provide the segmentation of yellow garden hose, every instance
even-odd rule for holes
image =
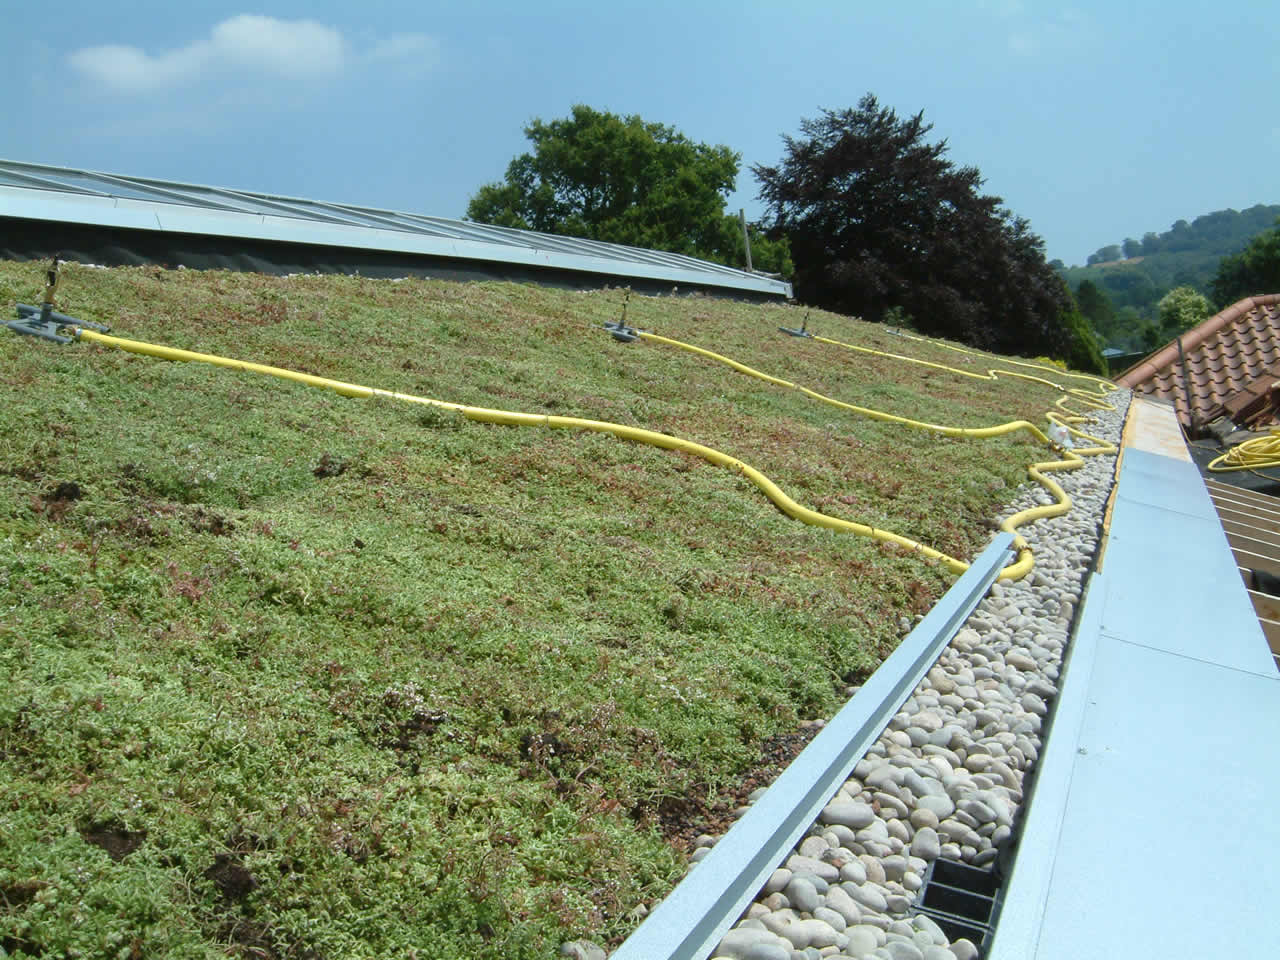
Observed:
[[[1015,360],[1010,358],[1001,358],[1001,363],[1028,367],[1044,372],[1048,372],[1060,377],[1070,379],[1083,380],[1091,384],[1101,397],[1115,387],[1112,382],[1092,374],[1072,373],[1067,371],[1051,370],[1036,362]],[[916,342],[925,343],[970,356],[982,356],[978,352],[968,348],[921,336],[900,332],[899,336]]]
[[[1272,430],[1268,436],[1254,438],[1237,445],[1210,462],[1208,469],[1214,472],[1229,472],[1241,470],[1253,470],[1280,467],[1280,431]]]
[[[784,514],[808,524],[888,542],[941,563],[952,573],[963,573],[969,564],[899,534],[823,514],[799,505],[761,471],[723,452],[680,437],[606,421],[482,408],[360,385],[273,366],[112,336],[105,327],[53,312],[59,261],[54,260],[42,309],[19,305],[19,320],[5,324],[20,332],[64,343],[80,339],[163,360],[200,363],[276,377],[362,399],[383,398],[451,410],[475,422],[597,432],[666,449],[682,451],[734,471],[753,482]],[[1040,443],[1061,454],[1061,459],[1030,464],[1027,473],[1054,497],[1054,503],[1020,511],[1002,522],[999,528],[1014,535],[1017,560],[1002,571],[999,579],[1010,580],[1026,576],[1035,565],[1032,550],[1016,528],[1033,520],[1058,516],[1068,512],[1073,504],[1061,486],[1044,474],[1077,469],[1083,465],[1082,456],[1116,452],[1114,446],[1069,426],[1087,419],[1067,410],[1062,401],[1072,396],[1096,409],[1114,409],[1102,399],[1113,385],[1094,377],[1050,370],[1038,364],[1009,360],[1003,362],[1035,369],[1037,373],[1088,381],[1094,392],[1065,386],[1044,376],[992,368],[981,374],[925,360],[871,349],[791,330],[785,331],[853,351],[926,366],[987,381],[1010,376],[1045,385],[1066,394],[1058,403],[1064,413],[1046,412],[1049,421],[1094,445],[1073,450],[1067,442],[1060,445],[1029,421],[1019,420],[988,427],[964,428],[928,423],[840,401],[700,347],[625,326],[625,303],[622,321],[604,326],[623,341],[643,339],[692,352],[772,385],[795,390],[807,397],[869,418],[957,438],[991,438],[1026,430]],[[972,352],[943,342],[936,345],[963,353]],[[908,337],[919,342],[935,343],[922,337]]]
[[[985,373],[971,371],[931,361],[880,351],[814,335],[812,340],[867,354],[880,356],[928,367],[979,380],[993,381],[1004,375],[1046,385],[1063,392],[1056,405],[1070,413],[1065,404],[1074,400],[1095,409],[1115,409],[1101,398],[1115,388],[1114,384],[1091,375],[1071,373],[1050,369],[1034,362],[1002,359],[1001,364],[1029,367],[1043,374],[1049,374],[1061,379],[1086,380],[1093,388],[1092,392],[1079,387],[1068,387],[1044,377],[991,367]],[[899,333],[904,338],[933,345],[971,356],[980,357],[975,351],[921,337]]]
[[[343,396],[364,399],[381,398],[425,405],[453,411],[473,421],[503,425],[530,426],[599,432],[665,449],[682,451],[737,472],[754,484],[786,515],[808,524],[867,537],[893,544],[941,563],[951,572],[959,574],[968,569],[968,564],[909,538],[888,531],[822,514],[798,504],[761,471],[719,450],[678,437],[615,423],[578,418],[507,411],[470,406],[334,380],[277,367],[116,337],[77,326],[66,328],[75,339],[93,342],[138,354],[174,361],[205,363],[225,368],[263,374],[333,391]]]
[[[952,573],[963,573],[968,564],[914,540],[889,531],[823,514],[800,505],[758,469],[721,451],[680,437],[604,421],[476,407],[340,381],[282,368],[116,337],[80,326],[66,328],[74,338],[171,361],[195,362],[272,376],[330,390],[346,397],[390,399],[451,410],[473,421],[503,425],[530,426],[599,432],[665,449],[682,451],[736,472],[753,482],[784,514],[808,524],[876,539],[940,562]],[[1062,451],[1062,459],[1031,464],[1027,473],[1055,498],[1055,503],[1021,511],[1003,521],[1000,528],[1014,534],[1018,558],[1000,574],[1004,580],[1020,579],[1031,571],[1035,560],[1025,539],[1016,533],[1017,527],[1034,520],[1062,515],[1071,508],[1071,499],[1046,473],[1077,469],[1084,463],[1080,455],[1115,452],[1113,446],[1067,425],[1082,418],[1049,413],[1047,417],[1095,446]],[[700,354],[767,383],[796,390],[811,398],[873,419],[926,430],[954,438],[990,438],[1027,430],[1039,443],[1060,450],[1035,424],[1022,420],[982,428],[961,428],[928,423],[836,400],[781,378],[774,377],[712,351],[650,333],[639,333],[640,337]],[[1047,379],[1009,372],[1061,390],[1066,389]],[[889,357],[950,369],[940,365],[885,353]],[[834,341],[825,341],[848,348],[879,353]],[[982,378],[993,379],[997,370]]]
[[[1017,534],[1016,528],[1034,520],[1059,516],[1071,510],[1072,501],[1061,487],[1044,473],[1074,470],[1084,466],[1082,456],[1116,453],[1116,446],[1071,427],[1066,421],[1081,418],[1065,418],[1053,413],[1045,414],[1050,421],[1063,426],[1074,435],[1091,442],[1093,446],[1070,449],[1058,448],[1044,432],[1028,421],[1017,420],[989,427],[963,428],[929,423],[839,401],[787,380],[773,376],[710,350],[647,332],[635,331],[638,338],[679,348],[726,365],[739,372],[771,384],[795,390],[813,399],[877,420],[925,430],[954,438],[985,439],[1025,430],[1046,447],[1061,451],[1062,459],[1035,463],[1028,466],[1028,474],[1055,498],[1055,503],[1021,511],[1005,519],[999,528],[1015,535],[1015,546],[1019,554],[1017,561],[1001,572],[1001,579],[1019,579],[1029,573],[1034,563],[1033,555],[1024,538]],[[1028,376],[1061,390],[1057,384]],[[866,348],[853,348],[870,353],[880,353]]]

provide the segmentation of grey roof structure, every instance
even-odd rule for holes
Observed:
[[[1173,409],[1134,396],[1119,470],[1107,543],[1090,578],[1037,773],[988,960],[1072,960],[1081,956],[1186,958],[1276,955],[1275,903],[1280,891],[1280,865],[1272,854],[1280,840],[1280,824],[1270,815],[1249,821],[1248,812],[1269,809],[1280,786],[1274,741],[1280,722],[1280,676],[1209,492],[1187,452]],[[1212,828],[1210,849],[1189,868],[1187,840],[1211,810],[1241,810],[1242,820]],[[1193,915],[1176,911],[1207,892],[1218,891],[1212,906]]]
[[[600,282],[629,281],[766,298],[791,296],[791,286],[779,279],[677,254],[389,210],[12,161],[0,160],[0,220],[72,225],[122,236],[150,235],[152,250],[156,234],[244,240],[259,244],[282,244],[396,255],[402,260],[441,260],[466,265],[500,264],[522,268],[525,273],[545,271],[600,277]]]

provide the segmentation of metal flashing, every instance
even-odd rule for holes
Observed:
[[[1107,555],[1107,570],[1110,586],[1101,621],[1101,631],[1177,655],[1196,658],[1269,677],[1276,672],[1266,641],[1248,599],[1220,522],[1194,466],[1129,449],[1122,466]],[[1148,468],[1152,458],[1165,461],[1166,473]],[[1169,603],[1171,591],[1183,593],[1188,603]]]
[[[254,240],[507,264],[625,279],[629,278],[789,299],[792,285],[775,278],[677,254],[368,207],[0,160],[0,217],[96,227]]]
[[[1128,447],[1116,478],[1125,477],[1130,482],[1117,485],[1116,501],[1146,505],[1207,520],[1216,520],[1217,516],[1206,492],[1201,474],[1193,463]]]
[[[1037,764],[1033,791],[1027,804],[1016,853],[1004,891],[986,960],[1025,960],[1035,955],[1055,866],[1062,843],[1062,827],[1069,798],[1079,737],[1088,703],[1100,631],[1099,624],[1108,578],[1096,573],[1090,577],[1075,636],[1059,679],[1060,687],[1046,741]]]
[[[1280,826],[1272,817],[1236,818],[1210,826],[1212,810],[1267,811],[1280,785],[1280,771],[1267,760],[1274,731],[1280,728],[1280,681],[1106,637],[1099,646],[1084,722],[1076,748],[1069,796],[1036,951],[1036,960],[1064,960],[1078,956],[1082,930],[1110,956],[1191,957],[1268,955],[1280,944],[1275,927],[1275,898],[1280,892],[1280,872],[1268,854],[1280,841]],[[1207,891],[1215,891],[1211,910],[1172,917],[1168,905],[1202,903]],[[1212,829],[1210,843],[1199,856],[1188,852],[1198,829]]]
[[[1126,443],[1135,449],[1187,461],[1191,459],[1176,418],[1168,415],[1173,408],[1172,402],[1159,398],[1134,395],[1131,401],[1126,432]]]
[[[1091,948],[1108,956],[1196,957],[1269,955],[1275,952],[1274,904],[1280,893],[1280,867],[1268,853],[1280,843],[1280,825],[1267,812],[1280,786],[1272,741],[1280,723],[1280,679],[1234,563],[1203,484],[1190,482],[1192,467],[1180,459],[1127,448],[1120,473],[1105,571],[1092,574],[1067,661],[988,957],[992,960],[1068,960]],[[1192,907],[1173,917],[1170,903]],[[1239,815],[1214,818],[1224,809]]]

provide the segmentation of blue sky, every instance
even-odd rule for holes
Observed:
[[[521,129],[530,119],[562,117],[577,102],[674,126],[694,140],[726,144],[743,156],[733,208],[761,214],[749,165],[781,159],[780,134],[797,132],[800,118],[852,105],[867,91],[905,115],[921,110],[956,162],[978,166],[993,192],[1045,239],[1049,256],[1078,264],[1100,246],[1215,210],[1280,202],[1280,21],[1270,0],[1083,2],[1062,6],[1015,0],[916,0],[910,3],[620,0],[521,2],[269,2],[256,8],[233,3],[132,0],[128,5],[68,0],[58,4],[15,4],[5,13],[7,94],[0,103],[0,157],[458,217],[479,185],[501,178],[509,159],[528,147]]]

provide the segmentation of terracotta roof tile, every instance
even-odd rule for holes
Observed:
[[[1253,422],[1274,422],[1277,414],[1271,385],[1280,380],[1280,293],[1250,297],[1225,309],[1180,337],[1185,367],[1179,359],[1179,345],[1177,339],[1147,357],[1116,378],[1118,385],[1174,402],[1180,422],[1189,430],[1223,414],[1262,418]]]

